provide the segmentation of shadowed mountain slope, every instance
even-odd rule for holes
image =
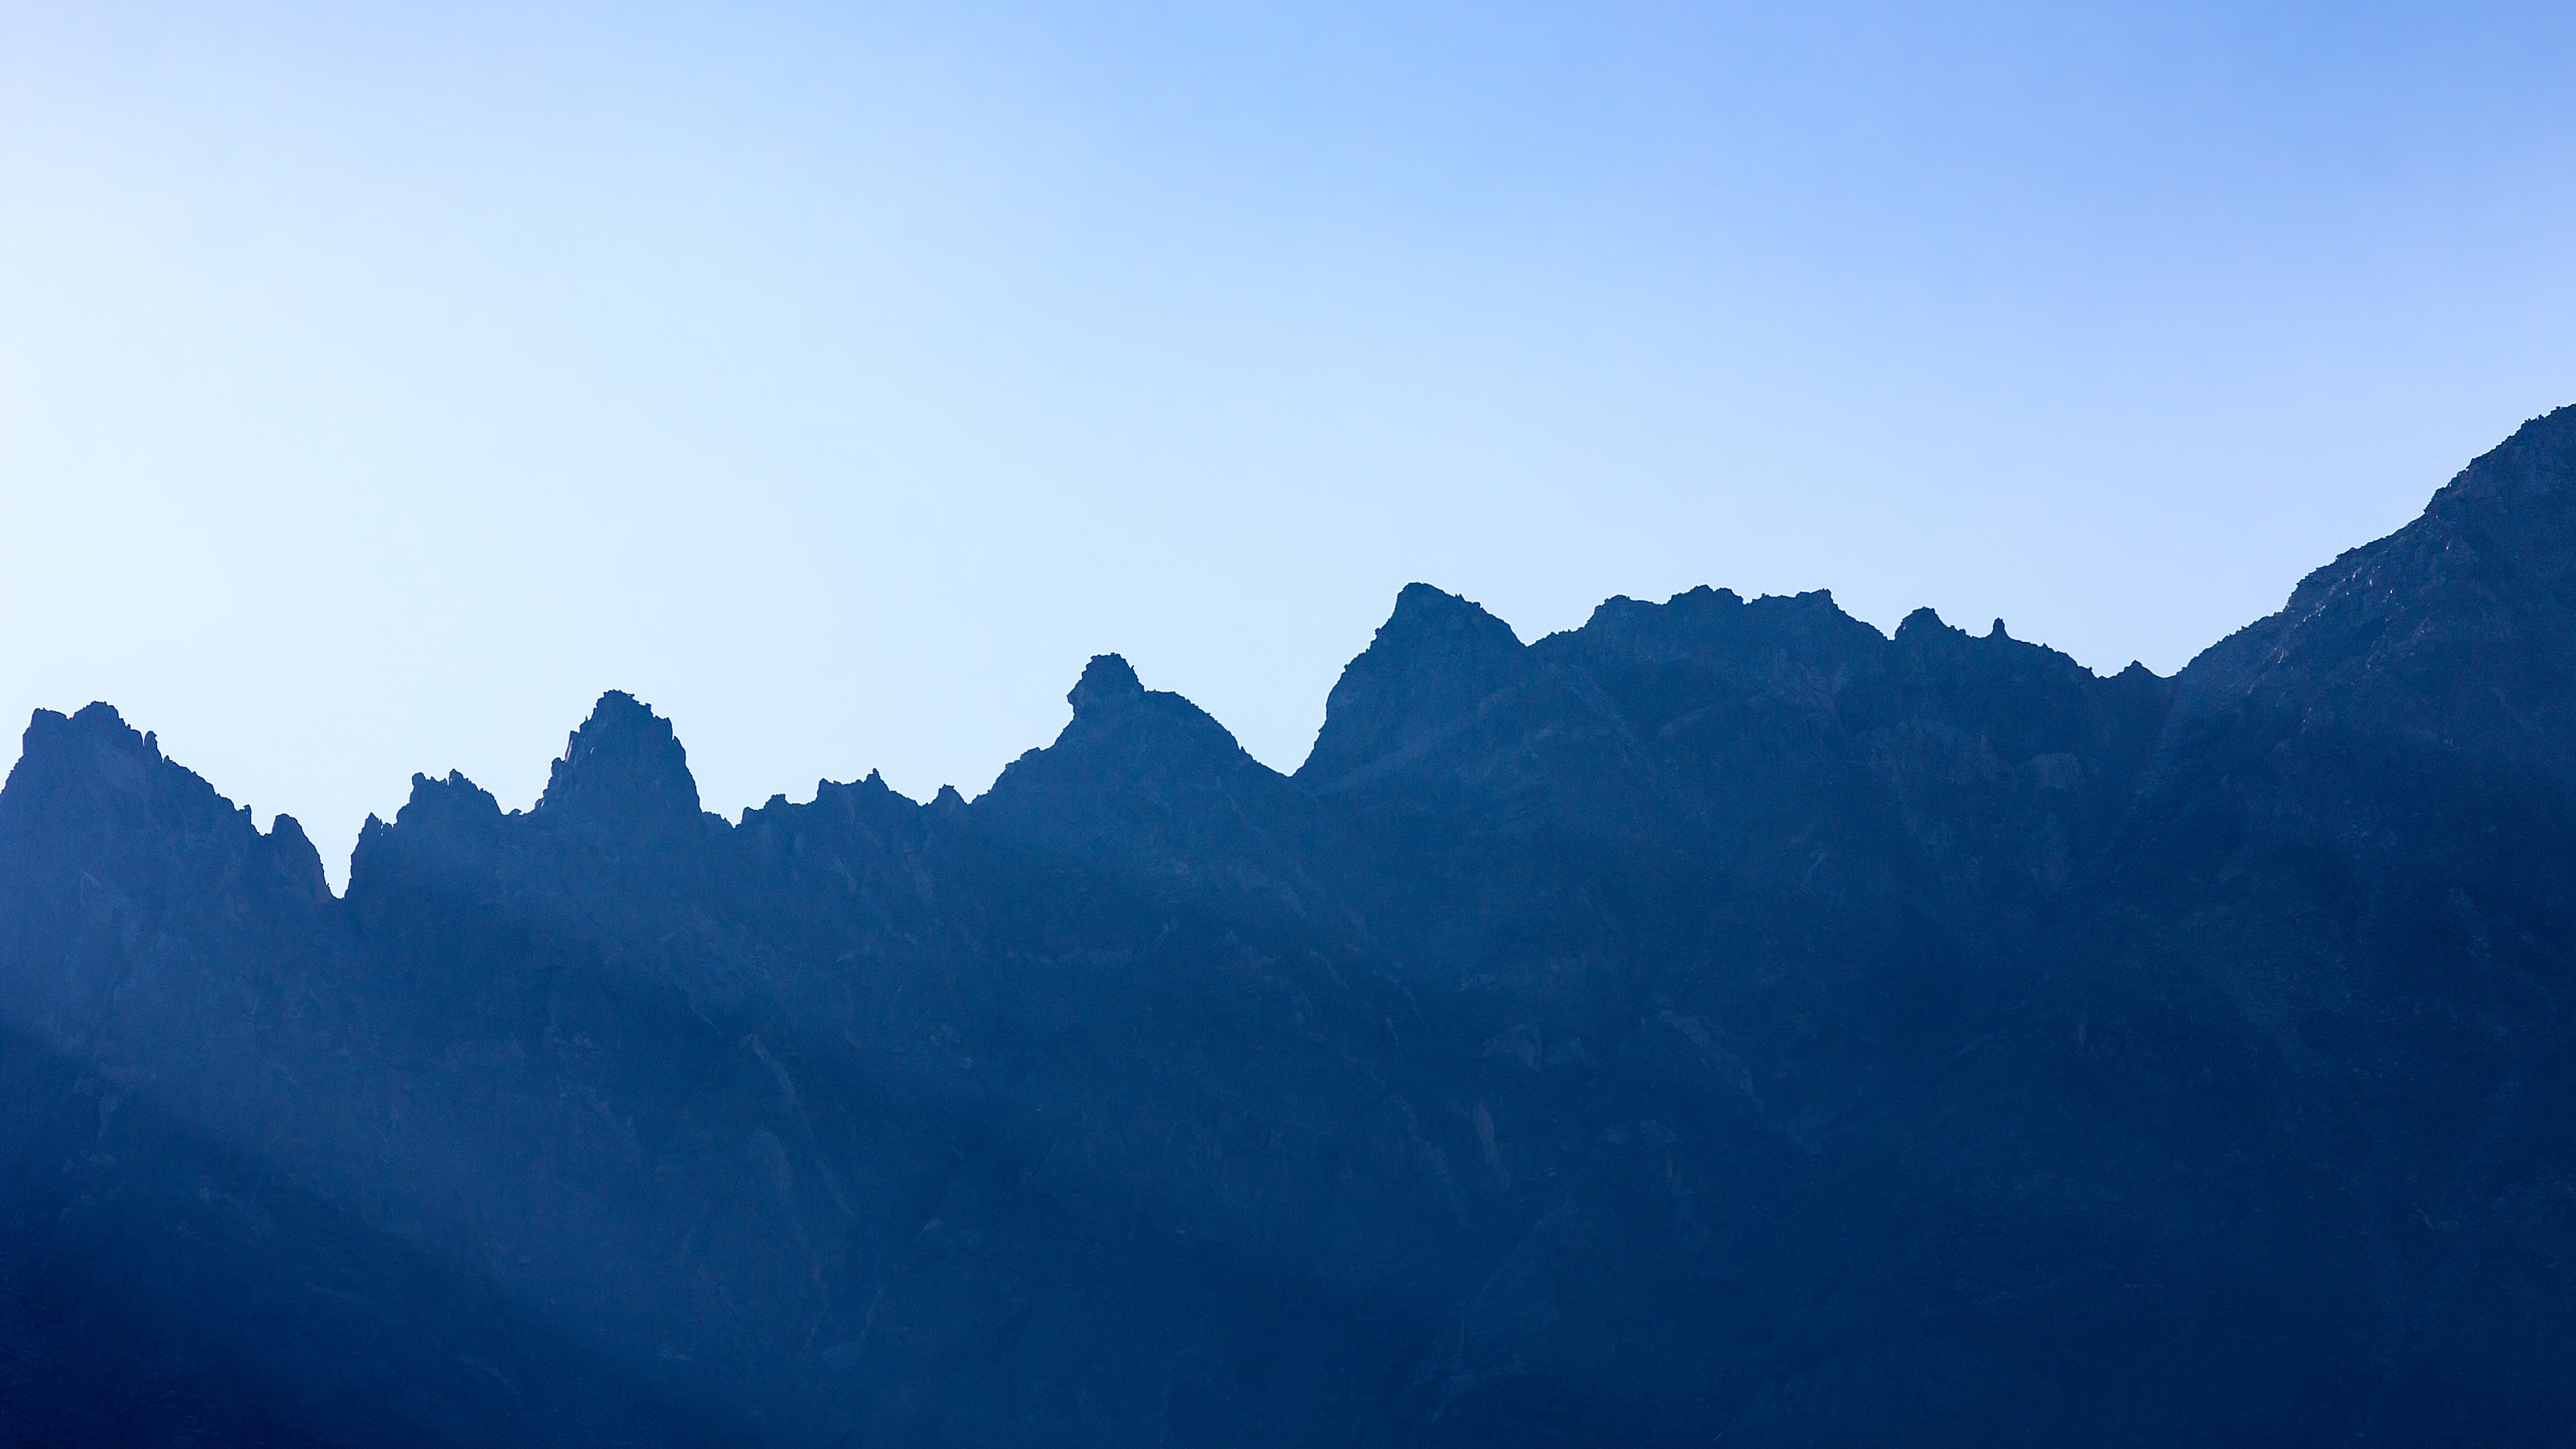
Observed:
[[[1065,730],[974,800],[907,801],[874,777],[724,818],[704,813],[673,726],[627,694],[605,694],[525,813],[451,773],[363,831],[340,899],[291,818],[267,832],[105,706],[34,717],[0,808],[0,1438],[26,1443],[565,1445],[2563,1443],[2576,1410],[2576,833],[2576,410],[2561,410],[2471,464],[2407,529],[2343,556],[2177,676],[2094,675],[2053,650],[1916,613],[1887,637],[1814,595],[1608,600],[1583,627],[1527,643],[1477,605],[1417,583],[1335,687],[1312,755],[1292,777],[1253,761],[1218,722],[1104,654],[1081,672]]]

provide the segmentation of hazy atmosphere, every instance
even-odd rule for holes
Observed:
[[[2459,464],[2576,390],[2576,11],[2562,5],[616,5],[0,4],[0,715],[107,700],[241,803],[302,817],[338,881],[361,817],[400,805],[413,772],[458,769],[520,808],[602,688],[628,689],[675,722],[709,809],[879,770],[916,799],[951,781],[971,795],[1064,723],[1064,692],[1096,651],[1199,703],[1277,769],[1304,759],[1335,677],[1416,578],[1480,602],[1528,639],[1580,624],[1603,596],[1819,589],[1883,630],[1921,604],[1981,634],[1991,617],[2106,674],[2137,658],[2161,673],[2279,603],[2305,572],[2402,524]]]
[[[17,745],[0,786],[0,1444],[312,1449],[1685,1449],[2568,1446],[2576,1390],[2576,6],[740,4],[0,4],[0,705]]]

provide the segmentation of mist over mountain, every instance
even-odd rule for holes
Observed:
[[[2103,679],[2046,647],[1917,612],[1887,637],[1819,594],[1606,601],[1583,627],[1527,643],[1476,604],[1417,583],[1335,685],[1312,755],[1290,776],[1251,759],[1217,720],[1106,654],[1081,669],[1064,730],[974,799],[907,800],[873,777],[723,818],[703,812],[675,726],[626,693],[604,694],[525,813],[451,773],[361,832],[342,897],[291,817],[268,832],[105,704],[34,716],[0,799],[0,1430],[7,1443],[262,1445],[1066,1445],[2567,1444],[2576,1402],[2576,407],[2533,421],[2449,482],[2415,522],[2314,572],[2287,603],[2164,679],[2139,666]]]

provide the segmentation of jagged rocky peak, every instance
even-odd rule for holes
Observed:
[[[2417,520],[2387,537],[2348,551],[2301,582],[2286,612],[2296,615],[2324,606],[2334,597],[2373,592],[2405,594],[2414,589],[2475,579],[2487,585],[2545,583],[2561,593],[2576,585],[2576,404],[2528,421],[2506,440],[2477,458],[2435,494]]]
[[[1066,696],[1077,717],[1109,709],[1141,698],[1145,691],[1132,667],[1119,653],[1093,655],[1079,679]]]
[[[396,880],[424,861],[451,861],[487,856],[504,830],[504,817],[496,798],[454,769],[443,778],[417,773],[412,776],[410,794],[390,825],[371,813],[362,824],[350,860],[348,897],[353,901],[371,900],[388,881]]]
[[[2011,637],[2001,618],[1996,618],[1982,635],[1947,623],[1929,606],[1915,609],[1900,622],[1890,641],[1890,668],[1921,668],[1938,663],[1953,663],[1990,670],[1997,669],[2087,679],[2095,676],[2070,656],[2047,646]]]
[[[96,701],[69,716],[43,708],[33,712],[23,739],[22,755],[0,790],[0,836],[20,835],[16,848],[87,850],[134,860],[167,852],[200,853],[250,868],[255,879],[305,900],[321,900],[329,895],[318,852],[294,817],[280,813],[265,835],[257,830],[249,808],[235,805],[194,772],[162,755],[156,734],[134,730],[112,705]],[[0,855],[11,854],[13,843],[0,839]]]
[[[1712,621],[1731,618],[1744,608],[1744,600],[1731,589],[1713,589],[1704,585],[1674,596],[1661,605],[1617,594],[1596,605],[1583,631],[1603,636],[1643,630],[1669,629],[1678,625],[1704,627]]]
[[[71,716],[43,708],[34,710],[22,738],[22,754],[8,777],[9,796],[24,810],[37,792],[55,793],[75,774],[99,773],[112,788],[140,791],[147,759],[158,757],[154,741],[134,733],[110,704],[94,702]]]
[[[2528,421],[2503,443],[2476,459],[2433,497],[2425,517],[2456,527],[2478,524],[2509,525],[2528,543],[2535,527],[2563,544],[2572,517],[2576,517],[2576,405],[2568,405]],[[2576,570],[2576,563],[2563,548],[2556,551],[2555,570],[2563,577]]]
[[[2452,479],[2417,518],[2394,534],[2347,552],[2303,579],[2283,609],[2203,651],[2180,675],[2176,725],[2238,715],[2259,693],[2327,720],[2356,708],[2436,736],[2485,739],[2490,753],[2531,751],[2555,772],[2566,768],[2548,741],[2560,724],[2576,716],[2576,516],[2576,405],[2533,419]]]
[[[264,842],[271,867],[293,894],[310,901],[322,901],[331,894],[318,850],[295,817],[281,813],[275,816]]]
[[[1074,715],[1049,749],[1028,751],[1005,769],[994,790],[1005,798],[1031,783],[1030,769],[1108,771],[1112,774],[1155,773],[1170,769],[1227,768],[1243,752],[1231,732],[1186,697],[1171,691],[1145,689],[1131,665],[1118,653],[1094,655],[1066,697]]]
[[[603,694],[588,720],[569,736],[566,751],[554,765],[537,809],[541,814],[607,823],[695,822],[700,814],[699,793],[671,724],[627,692],[612,690]]]
[[[37,808],[40,797],[62,807],[76,800],[116,815],[147,819],[184,800],[191,807],[220,807],[228,815],[233,807],[191,773],[164,760],[155,736],[132,729],[112,705],[95,701],[69,716],[43,708],[33,712],[22,740],[22,756],[8,778],[8,794],[22,811]]]
[[[1327,784],[1378,758],[1401,751],[1422,736],[1476,710],[1485,700],[1525,679],[1529,668],[1525,648],[1510,626],[1473,602],[1417,581],[1400,591],[1393,611],[1368,648],[1348,665],[1328,697],[1325,721],[1311,755],[1298,772],[1299,778]]]
[[[1842,612],[1828,589],[1745,600],[1731,590],[1700,586],[1659,604],[1618,595],[1597,606],[1582,628],[1544,640],[1542,650],[1560,651],[1614,671],[1674,664],[1731,675],[1770,673],[1784,662],[1827,671],[1873,667],[1887,640],[1871,626]]]
[[[497,823],[503,814],[496,798],[461,773],[452,769],[443,779],[417,773],[412,777],[410,797],[397,815],[397,822],[404,825],[459,824],[480,828]]]
[[[1889,641],[1897,659],[1929,652],[1967,658],[2044,658],[2078,668],[2070,658],[2040,645],[2011,638],[2002,619],[1995,619],[1987,632],[1981,635],[1948,623],[1930,606],[1916,608],[1901,621]]]
[[[2543,588],[2567,605],[2576,582],[2576,404],[2530,420],[2500,445],[2477,458],[2434,495],[2419,518],[2390,536],[2348,551],[2302,580],[2285,613],[2297,617],[2340,602],[2357,602],[2375,594],[2403,604],[2410,595],[2449,591],[2474,581],[2482,590]]]
[[[113,705],[96,700],[70,715],[42,708],[33,711],[22,741],[22,760],[47,752],[76,748],[76,742],[87,743],[91,748],[130,758],[139,767],[143,762],[161,759],[156,735],[134,731]]]
[[[1401,653],[1416,665],[1430,657],[1470,660],[1500,659],[1516,655],[1522,645],[1510,626],[1474,602],[1417,581],[1401,590],[1387,623],[1374,636],[1372,649],[1384,646]]]
[[[2044,754],[2072,754],[2089,761],[2109,761],[2110,778],[2124,780],[2160,721],[2170,696],[2169,683],[2137,663],[2105,680],[2062,651],[2011,637],[1999,618],[1982,635],[1949,625],[1927,606],[1902,620],[1886,648],[1887,694],[1880,700],[1880,723],[1909,722],[1966,732],[2012,764]]]
[[[104,701],[93,701],[69,717],[69,722],[98,734],[126,739],[138,739],[146,752],[158,757],[157,735],[136,733],[114,706]],[[42,715],[51,715],[51,711],[38,711]]]

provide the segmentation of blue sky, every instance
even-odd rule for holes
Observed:
[[[881,769],[900,790],[981,789],[1013,754],[1052,738],[1084,658],[1109,649],[1204,705],[1279,768],[1303,758],[1333,678],[1414,578],[1476,597],[1530,637],[1577,625],[1603,596],[1823,588],[1882,628],[1922,603],[1980,630],[1993,616],[2106,672],[2138,657],[2163,672],[2280,602],[2302,572],[2401,523],[2467,458],[2576,392],[2576,8],[2557,5],[850,4],[0,4],[0,711],[111,701],[241,802],[303,818],[338,874],[359,819],[400,805],[411,772],[461,769],[520,806],[600,689],[629,688],[676,720],[713,809]]]

